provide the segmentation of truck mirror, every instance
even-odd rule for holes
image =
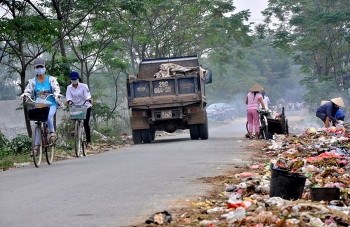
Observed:
[[[205,79],[206,77],[206,84],[212,83],[212,72],[209,68],[207,71],[206,69]]]

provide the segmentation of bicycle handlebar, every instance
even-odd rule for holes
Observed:
[[[71,100],[69,100],[68,103],[68,105],[77,105]],[[82,105],[85,105],[86,102],[90,102],[91,104],[91,100],[89,99],[87,99],[87,101],[86,99]]]
[[[257,111],[259,114],[260,115],[267,115],[267,116],[271,114],[271,111],[269,110],[258,109]]]
[[[25,97],[24,101],[27,102],[29,102],[27,100],[29,99],[31,103],[36,103],[36,101],[32,99],[29,95],[25,95],[22,97]],[[53,96],[53,94],[49,94],[46,98],[43,99],[47,100],[50,96]]]

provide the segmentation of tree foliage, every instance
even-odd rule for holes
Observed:
[[[269,6],[264,12],[266,18],[266,22],[272,22],[277,26],[272,31],[274,38],[273,45],[293,55],[294,62],[301,65],[301,72],[308,76],[300,82],[306,85],[308,91],[305,96],[305,99],[310,102],[318,102],[322,99],[328,99],[341,94],[345,96],[349,86],[343,81],[348,77],[348,64],[350,61],[349,49],[350,45],[350,37],[349,33],[350,25],[350,2],[345,0],[317,0],[313,1],[303,0],[269,0]]]
[[[209,65],[213,72],[214,77],[213,84],[207,86],[207,90],[210,103],[219,102],[228,102],[234,105],[239,113],[245,116],[245,106],[244,101],[250,87],[255,83],[259,83],[265,88],[266,94],[270,99],[273,105],[276,105],[277,100],[285,97],[289,100],[294,101],[299,101],[301,97],[292,91],[303,91],[298,83],[300,78],[292,63],[292,59],[288,56],[280,49],[274,48],[270,45],[271,40],[267,38],[263,40],[256,39],[250,47],[244,47],[237,45],[231,49],[231,53],[226,49],[222,51],[218,50],[213,53],[206,59],[205,64]]]
[[[123,116],[127,119],[126,112],[122,110],[126,105],[125,80],[128,73],[137,73],[137,63],[146,58],[160,58],[198,54],[206,63],[206,67],[214,67],[217,80],[209,90],[223,92],[219,96],[227,98],[239,92],[246,92],[253,82],[259,82],[263,84],[271,84],[277,88],[280,79],[288,76],[290,63],[287,58],[281,57],[281,53],[263,43],[255,42],[252,33],[251,24],[247,22],[250,15],[249,11],[235,12],[234,2],[230,0],[184,0],[180,1],[166,0],[93,0],[81,1],[56,0],[28,1],[2,1],[0,4],[6,12],[0,21],[0,37],[2,54],[0,61],[15,71],[19,75],[22,92],[24,90],[26,78],[31,62],[41,54],[47,59],[48,73],[59,78],[63,94],[69,82],[68,75],[70,70],[79,71],[81,76],[89,86],[98,101],[96,107],[95,123],[102,122],[109,124],[110,119],[117,119]],[[265,46],[262,50],[258,48],[259,44]],[[244,49],[254,44],[252,49]]]

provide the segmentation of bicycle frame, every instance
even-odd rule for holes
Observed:
[[[269,139],[268,126],[268,122],[266,116],[268,116],[269,112],[266,112],[268,111],[258,109],[257,111],[259,115],[259,138],[265,139],[267,140]],[[246,129],[249,134],[248,123],[249,122],[246,122]]]
[[[80,158],[80,152],[82,149],[83,155],[84,156],[88,155],[87,154],[86,151],[86,147],[87,143],[86,138],[84,123],[85,118],[83,119],[72,119],[74,122],[74,135],[75,151],[77,159],[79,156]],[[68,102],[69,106],[73,106],[75,105],[71,100]],[[90,100],[85,100],[84,104]]]
[[[266,111],[262,110],[258,110],[259,116],[259,123],[260,127],[259,128],[259,136],[260,138],[268,140],[269,139],[268,124],[267,117],[269,113]]]
[[[44,121],[40,120],[38,121],[34,121],[34,124],[32,132],[32,154],[34,163],[36,167],[39,167],[41,163],[43,149],[46,154],[46,160],[49,165],[52,163],[54,157],[55,145],[55,141],[53,142],[49,141],[48,136],[48,128],[47,121]],[[28,98],[29,102],[35,104],[36,102],[29,97],[27,95],[26,98]],[[52,95],[52,94],[47,97],[47,98]]]

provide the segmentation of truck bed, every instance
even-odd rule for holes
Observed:
[[[129,107],[146,108],[155,108],[159,105],[162,105],[167,104],[168,107],[175,106],[180,106],[187,105],[201,101],[201,93],[198,79],[200,78],[198,76],[192,75],[194,76],[180,77],[175,77],[146,79],[142,80],[129,81],[127,86],[130,86],[128,90],[130,93],[128,94],[129,100],[128,99]]]

